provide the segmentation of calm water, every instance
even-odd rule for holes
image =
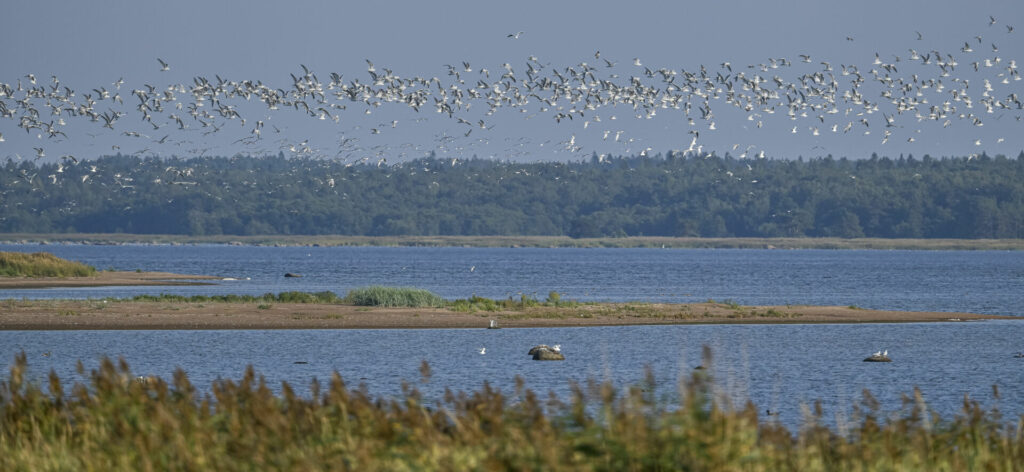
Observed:
[[[1024,316],[1024,251],[930,251],[635,249],[420,248],[339,247],[154,246],[0,245],[0,250],[35,251],[44,250],[103,269],[171,271],[248,279],[200,287],[138,287],[19,290],[0,291],[1,298],[79,298],[168,293],[193,294],[234,293],[257,294],[290,290],[330,290],[342,294],[351,288],[374,284],[427,288],[447,298],[466,297],[474,294],[494,298],[532,294],[544,299],[552,289],[576,300],[676,302],[731,300],[744,304],[787,304],[848,305],[881,309],[955,311]],[[303,278],[283,278],[285,272],[301,273]]]
[[[639,383],[648,365],[658,381],[657,395],[669,402],[676,392],[675,382],[700,364],[701,345],[711,346],[715,353],[713,370],[720,386],[736,401],[752,399],[759,407],[781,412],[781,420],[794,425],[800,421],[800,403],[821,399],[831,422],[835,413],[848,412],[865,387],[871,390],[887,411],[900,408],[900,396],[920,386],[931,406],[946,417],[958,411],[964,394],[993,406],[991,385],[999,385],[1003,395],[997,405],[1007,414],[1024,413],[1024,360],[1011,357],[1015,350],[1024,350],[1024,324],[1015,320],[960,323],[833,325],[731,325],[517,329],[206,331],[0,331],[0,369],[6,372],[16,352],[25,351],[29,358],[31,377],[41,382],[52,368],[65,380],[83,380],[74,370],[77,360],[94,369],[102,356],[125,357],[136,374],[169,376],[180,366],[197,386],[206,390],[215,379],[239,379],[246,365],[252,365],[276,388],[283,380],[305,393],[314,377],[325,381],[337,370],[352,388],[363,383],[373,396],[398,395],[403,380],[419,386],[428,398],[439,399],[445,387],[466,391],[480,388],[485,381],[511,395],[515,376],[521,376],[529,388],[543,395],[550,391],[566,398],[570,380],[606,379],[622,385]],[[567,359],[563,362],[535,362],[525,352],[536,343],[561,344]],[[861,362],[871,351],[888,349],[895,362],[885,364]],[[434,373],[428,384],[420,384],[419,366],[426,359]],[[476,352],[486,346],[486,356]]]
[[[710,345],[715,351],[714,370],[719,386],[737,401],[751,399],[760,407],[780,411],[782,422],[797,424],[801,403],[821,399],[831,421],[835,413],[846,412],[868,387],[888,411],[900,408],[900,397],[920,386],[932,407],[947,416],[959,410],[964,393],[993,406],[992,385],[998,385],[1004,395],[997,403],[1006,414],[1024,414],[1024,360],[1011,357],[1024,349],[1024,323],[1013,320],[966,323],[899,324],[610,327],[483,330],[76,331],[0,331],[0,367],[5,373],[16,352],[27,352],[32,376],[42,382],[51,368],[66,380],[81,380],[74,367],[78,359],[94,369],[103,356],[126,358],[136,374],[168,376],[180,366],[201,389],[219,378],[236,379],[251,364],[274,386],[286,381],[303,392],[314,377],[326,381],[335,370],[352,386],[362,384],[374,395],[398,395],[404,380],[418,385],[429,398],[438,398],[445,387],[465,391],[478,389],[485,381],[511,394],[517,374],[532,390],[566,395],[570,380],[606,379],[621,385],[638,383],[649,365],[659,382],[658,395],[671,401],[677,380],[699,364],[701,345]],[[1,298],[78,298],[131,295],[141,293],[260,293],[293,290],[346,292],[349,288],[373,284],[413,286],[429,289],[449,298],[470,296],[504,297],[522,292],[544,297],[551,289],[578,300],[702,301],[711,298],[749,304],[823,304],[895,309],[954,311],[1020,315],[1024,294],[1024,252],[887,251],[432,248],[286,248],[210,246],[5,246],[0,250],[47,251],[102,268],[157,270],[248,278],[215,286],[21,290],[1,292]],[[533,362],[525,352],[537,343],[561,344],[568,360],[562,362]],[[860,360],[879,349],[888,349],[895,362],[888,364],[865,363]],[[433,369],[432,381],[420,385],[419,365],[425,359]],[[303,279],[283,279],[284,272],[301,272]]]

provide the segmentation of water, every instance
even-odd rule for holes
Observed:
[[[1012,358],[1013,349],[1024,349],[1024,324],[1015,320],[956,323],[830,325],[750,325],[648,326],[516,329],[201,331],[0,331],[0,367],[6,372],[16,352],[25,351],[29,359],[29,378],[43,383],[51,368],[66,382],[85,380],[75,371],[76,362],[81,359],[88,370],[96,368],[102,356],[125,357],[135,374],[169,378],[177,367],[184,369],[199,389],[207,390],[215,379],[238,379],[250,364],[276,389],[284,381],[306,394],[313,378],[327,381],[336,370],[352,389],[362,384],[374,396],[400,395],[403,381],[419,387],[430,401],[441,398],[445,387],[458,391],[477,390],[486,382],[508,394],[514,393],[514,377],[523,377],[527,387],[544,396],[550,392],[567,399],[570,381],[609,380],[620,386],[640,383],[648,366],[657,380],[656,396],[665,401],[674,401],[677,381],[688,376],[701,361],[701,347],[708,344],[714,351],[712,370],[718,385],[738,405],[750,398],[760,408],[780,412],[781,421],[795,426],[801,419],[800,404],[821,400],[831,423],[835,413],[849,412],[864,388],[870,389],[887,412],[901,408],[901,396],[920,386],[930,406],[947,418],[959,410],[964,394],[1012,415],[1024,412],[1024,378],[1024,359]],[[560,362],[531,361],[526,350],[538,343],[561,344],[567,360]],[[864,363],[861,359],[880,348],[889,349],[893,363]],[[420,362],[427,361],[433,373],[429,383],[421,383]],[[992,384],[1006,393],[997,403],[992,396]],[[479,347],[486,347],[486,355],[478,354]]]
[[[701,345],[711,346],[716,354],[713,369],[719,387],[737,404],[749,399],[762,408],[780,412],[780,420],[789,425],[800,424],[800,404],[820,399],[831,423],[837,413],[849,412],[863,389],[870,389],[888,412],[902,407],[901,396],[920,386],[929,404],[946,418],[959,410],[964,394],[1011,415],[1024,413],[1023,360],[1011,356],[1024,348],[1024,323],[1014,320],[961,323],[893,324],[645,326],[482,330],[67,331],[0,331],[0,367],[5,373],[17,352],[27,352],[31,377],[43,383],[51,368],[67,381],[84,380],[75,370],[77,360],[94,369],[103,356],[126,358],[136,374],[168,377],[180,366],[202,390],[218,379],[237,379],[250,364],[274,387],[285,381],[305,393],[314,377],[326,382],[335,370],[353,387],[362,384],[374,396],[399,395],[403,381],[418,386],[430,400],[440,398],[445,388],[464,391],[477,390],[486,382],[510,394],[519,375],[533,391],[567,396],[570,381],[609,380],[620,386],[640,383],[646,366],[654,371],[659,399],[674,401],[676,382],[700,363]],[[517,296],[520,292],[544,297],[552,289],[571,299],[686,302],[729,299],[744,304],[786,304],[857,305],[865,308],[952,311],[1020,315],[1024,294],[1024,252],[894,251],[582,249],[304,247],[7,245],[0,250],[47,251],[102,268],[154,270],[251,278],[212,286],[15,290],[0,293],[5,298],[82,298],[157,293],[201,294],[331,290],[340,294],[353,287],[377,284],[423,287],[450,298],[478,295],[492,297]],[[534,362],[525,353],[538,343],[562,344],[565,362]],[[863,363],[864,356],[887,348],[895,362],[886,364]],[[428,361],[434,374],[428,383],[420,383],[420,362]],[[1006,394],[998,401],[991,394],[995,384]],[[300,272],[304,278],[284,279],[284,272]]]
[[[544,299],[552,289],[566,298],[587,301],[701,302],[709,299],[759,305],[801,304],[855,306],[877,309],[972,312],[1016,316],[1024,313],[1024,251],[928,251],[697,249],[611,249],[340,247],[157,246],[0,245],[0,251],[46,251],[104,269],[164,271],[251,279],[219,283],[215,286],[66,288],[2,291],[1,298],[59,298],[122,297],[138,294],[259,294],[292,290],[316,291],[329,290],[342,294],[352,288],[374,284],[426,288],[446,298],[463,298],[474,294],[494,298],[517,297],[521,292]],[[301,273],[304,278],[283,278],[285,272]]]

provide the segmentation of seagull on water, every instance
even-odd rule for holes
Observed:
[[[479,350],[479,354],[481,355],[485,355],[486,353],[486,349],[485,347],[481,347]]]

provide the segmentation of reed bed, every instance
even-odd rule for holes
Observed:
[[[883,414],[867,392],[842,434],[822,425],[820,407],[811,411],[797,432],[760,416],[753,404],[734,409],[714,394],[707,371],[697,371],[681,385],[678,404],[655,400],[649,390],[594,383],[573,386],[570,399],[542,398],[518,382],[514,392],[503,393],[485,385],[473,393],[447,393],[442,401],[426,402],[416,388],[407,384],[400,399],[374,399],[361,389],[350,389],[337,373],[325,386],[314,382],[309,396],[299,396],[285,383],[276,395],[250,366],[239,380],[218,380],[209,393],[199,393],[182,370],[169,379],[134,377],[125,361],[103,360],[87,383],[65,387],[52,372],[46,389],[25,381],[26,357],[19,354],[0,390],[0,470],[682,470],[931,470],[1021,470],[1024,466],[1023,420],[1006,421],[995,408],[988,410],[965,398],[961,413],[945,420],[930,412],[918,392],[906,399],[906,407],[893,414]],[[423,364],[424,382],[429,380],[429,366]]]
[[[43,252],[29,253],[0,251],[0,276],[5,277],[77,277],[94,275],[97,271],[94,267],[57,257],[50,253]]]
[[[223,295],[197,295],[187,296],[171,294],[149,295],[137,295],[127,300],[133,301],[152,302],[208,303],[262,303],[267,302],[313,304],[341,304],[344,299],[331,291],[313,292],[290,291],[276,294],[268,293],[259,296],[231,294]],[[114,302],[126,300],[118,298],[107,298],[106,300]]]
[[[348,303],[359,306],[396,307],[442,307],[447,304],[441,297],[427,290],[407,287],[370,286],[366,287],[350,290],[343,300]]]

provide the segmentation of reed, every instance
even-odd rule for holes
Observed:
[[[406,287],[370,286],[349,291],[344,300],[344,302],[359,306],[396,307],[441,307],[445,305],[445,300],[428,290]]]
[[[350,389],[337,373],[324,386],[314,381],[309,397],[298,395],[285,383],[276,395],[250,366],[238,380],[218,380],[208,394],[197,391],[182,370],[169,379],[153,378],[136,379],[123,359],[116,363],[105,358],[86,383],[67,386],[52,372],[46,389],[25,380],[26,357],[20,354],[0,390],[0,470],[698,470],[1020,470],[1024,461],[1024,419],[1006,421],[996,409],[985,409],[965,397],[962,412],[949,419],[931,413],[917,391],[900,411],[883,414],[867,392],[841,434],[822,425],[820,407],[813,408],[798,431],[790,431],[774,420],[762,418],[751,403],[737,409],[719,398],[706,371],[696,371],[681,385],[678,403],[656,400],[646,387],[619,388],[607,383],[573,384],[570,398],[543,400],[519,381],[514,392],[501,392],[484,384],[478,391],[446,394],[444,399],[427,403],[416,388],[406,385],[398,399],[374,399],[362,389]],[[644,387],[656,383],[649,372]],[[429,365],[420,370],[429,379]]]
[[[50,253],[43,252],[29,253],[0,251],[0,276],[7,277],[81,277],[95,275],[96,268],[77,262],[71,261],[57,257]]]
[[[231,294],[223,295],[197,295],[187,296],[171,294],[149,295],[137,295],[127,300],[142,302],[168,302],[191,303],[263,303],[270,302],[308,304],[338,304],[343,303],[343,299],[333,292],[329,291],[315,292],[290,291],[276,294],[268,293],[259,296]],[[125,300],[117,298],[106,298],[107,301],[116,302]]]

